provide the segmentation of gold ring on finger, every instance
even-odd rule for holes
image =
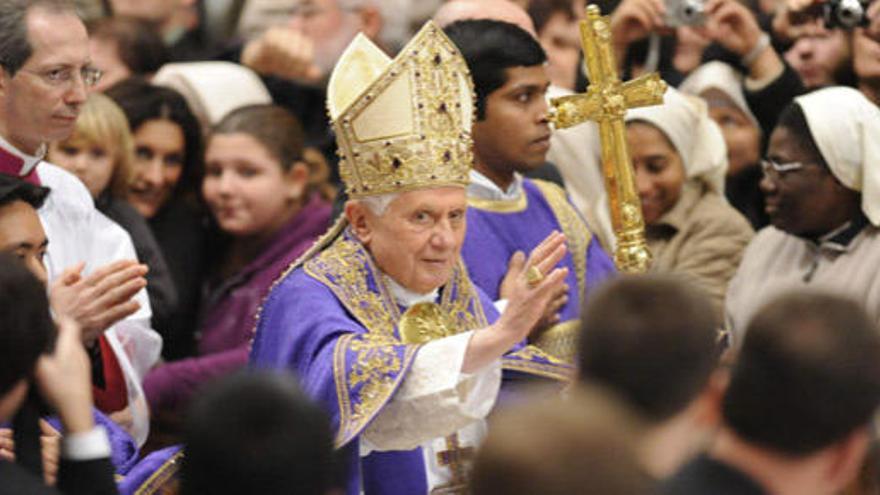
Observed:
[[[526,280],[529,287],[534,287],[541,283],[544,278],[544,274],[542,272],[539,268],[535,266],[531,266],[526,273]]]

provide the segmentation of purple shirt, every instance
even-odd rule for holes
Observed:
[[[143,382],[144,390],[152,410],[174,408],[186,402],[200,385],[214,378],[244,367],[248,361],[249,343],[256,321],[256,313],[272,284],[294,260],[304,253],[329,226],[331,207],[315,195],[276,235],[259,255],[240,271],[219,285],[207,299],[200,327],[201,337],[198,347],[199,356],[169,363],[151,370]]]

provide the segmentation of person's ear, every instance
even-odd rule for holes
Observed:
[[[864,462],[871,438],[870,429],[865,426],[856,429],[840,441],[830,447],[828,453],[828,463],[824,474],[829,486],[841,490],[853,482],[858,476]]]
[[[696,419],[698,423],[707,427],[714,426],[720,424],[722,413],[722,406],[723,398],[729,383],[729,370],[725,367],[718,367],[710,376],[708,381],[698,398],[698,406]]]
[[[289,202],[297,201],[301,199],[307,187],[309,180],[309,168],[304,162],[298,161],[291,166],[291,168],[284,173],[284,179],[287,191],[287,198]]]
[[[11,79],[11,77],[8,71],[5,67],[0,67],[0,97],[5,97],[8,91],[8,89]]]
[[[378,38],[383,26],[383,19],[380,11],[376,6],[368,5],[358,10],[360,29],[367,37],[375,42],[378,41]]]
[[[373,234],[373,220],[372,213],[367,206],[356,200],[350,200],[345,204],[344,213],[346,218],[351,227],[352,231],[362,244],[368,246]]]

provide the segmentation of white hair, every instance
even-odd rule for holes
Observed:
[[[364,197],[357,200],[360,203],[364,205],[375,215],[380,217],[384,215],[391,202],[398,197],[401,193],[387,193],[385,194]]]

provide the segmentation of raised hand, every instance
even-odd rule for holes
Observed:
[[[241,56],[241,63],[246,66],[261,74],[275,76],[286,79],[313,84],[317,83],[324,75],[314,59],[315,49],[311,39],[299,31],[290,27],[278,26],[269,29],[262,35],[245,46]]]
[[[115,262],[100,268],[90,275],[83,277],[81,272],[85,266],[81,263],[68,269],[56,280],[50,284],[49,296],[52,307],[57,316],[69,318],[78,324],[82,331],[83,342],[89,344],[113,324],[136,312],[140,308],[139,303],[131,299],[146,285],[147,266],[131,260],[124,260]]]
[[[665,24],[666,9],[663,0],[623,0],[611,14],[610,25],[612,44],[616,52],[617,60],[621,63],[629,45],[645,38],[655,32],[666,34],[672,31]]]
[[[35,372],[35,383],[40,394],[49,406],[56,410],[67,434],[89,432],[95,425],[92,413],[91,372],[89,360],[82,342],[80,329],[74,321],[62,317],[59,321],[58,336],[53,354],[43,356],[38,360]]]
[[[526,338],[537,325],[552,301],[558,298],[559,293],[565,285],[564,281],[568,273],[567,268],[554,268],[562,259],[566,252],[565,235],[554,232],[534,249],[525,263],[523,270],[519,270],[507,285],[507,306],[497,321],[488,327],[475,332],[470,342],[461,370],[467,373],[476,371],[490,362],[500,357],[514,345]]]

